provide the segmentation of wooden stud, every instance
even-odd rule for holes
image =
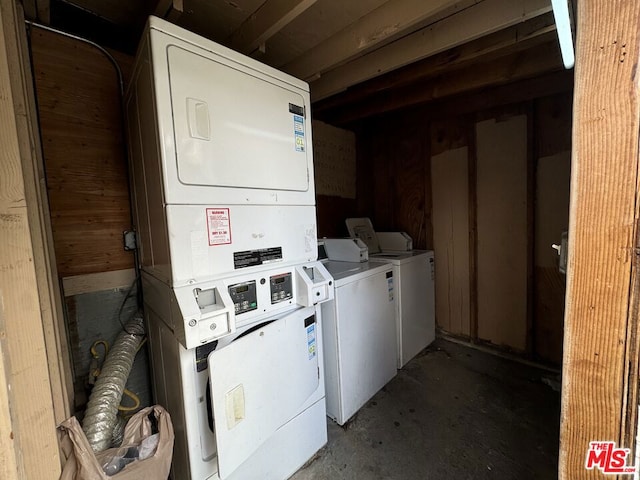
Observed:
[[[29,152],[29,155],[23,155],[23,165],[25,180],[25,193],[31,206],[28,210],[33,242],[34,264],[36,268],[41,306],[43,330],[44,330],[51,381],[56,423],[60,423],[71,415],[74,402],[71,360],[67,339],[62,300],[56,264],[44,165],[33,81],[26,30],[21,28],[17,32],[17,49],[9,52],[9,61],[18,66],[10,71],[11,80],[16,92],[24,92],[24,95],[14,95],[14,106],[17,116],[19,139],[22,151]],[[18,7],[16,25],[22,25],[23,21]]]
[[[253,13],[231,34],[226,43],[231,48],[245,54],[250,54],[260,47],[270,38],[314,4],[318,0],[267,0]]]
[[[528,355],[533,355],[535,342],[534,331],[534,288],[535,284],[534,271],[535,231],[535,218],[536,164],[534,132],[535,127],[533,101],[531,100],[527,102],[525,107],[527,119],[527,150],[526,167],[527,171],[526,186],[527,190],[526,195],[527,235],[527,268],[526,266],[527,284],[526,335],[526,351]]]
[[[638,295],[638,220],[640,101],[638,86],[638,59],[640,55],[640,3],[635,0],[621,0],[614,2],[583,1],[578,4],[570,220],[563,371],[559,476],[561,480],[603,478],[599,469],[585,471],[585,458],[591,441],[616,441],[620,447],[634,449],[635,430],[633,422],[637,408],[637,369]],[[629,464],[635,463],[632,455]]]
[[[469,311],[470,336],[472,341],[478,341],[478,245],[477,191],[477,146],[475,122],[469,121],[466,132],[468,141],[468,186],[469,190],[468,197],[469,227]]]
[[[22,157],[29,158],[30,152],[23,149],[17,131],[21,124],[17,121],[13,98],[24,93],[12,85],[9,71],[21,66],[8,62],[19,57],[17,39],[17,31],[25,26],[17,21],[16,3],[12,0],[0,0],[0,125],[0,230],[2,234],[2,246],[0,250],[0,296],[0,351],[2,355],[0,373],[7,388],[0,388],[0,423],[2,427],[0,445],[9,449],[2,459],[9,461],[9,467],[0,466],[4,479],[24,478],[35,479],[58,478],[60,474],[60,461],[56,434],[51,382],[48,369],[38,287],[38,273],[34,264],[33,241],[28,209],[36,207],[25,191],[25,181],[22,163]]]
[[[37,20],[41,23],[45,25],[50,25],[50,0],[36,0]]]

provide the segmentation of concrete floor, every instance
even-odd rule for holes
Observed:
[[[291,480],[428,479],[557,479],[560,395],[547,384],[558,381],[555,374],[441,339],[434,344],[414,359],[343,427],[328,420],[328,445],[311,461],[293,476]]]

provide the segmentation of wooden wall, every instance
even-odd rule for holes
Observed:
[[[124,250],[122,233],[132,227],[131,219],[128,174],[125,151],[119,80],[115,66],[101,50],[89,44],[32,26],[29,35],[34,79],[57,269],[64,296],[66,334],[73,363],[75,408],[82,409],[90,392],[86,384],[91,357],[89,349],[94,341],[102,339],[112,342],[121,328],[118,318],[120,307],[135,277],[133,266],[133,253]],[[133,369],[131,390],[139,394],[145,403],[151,403],[147,375],[146,352],[142,351]],[[133,58],[113,52],[127,79]],[[126,321],[137,309],[134,294],[122,309],[122,320]]]
[[[32,57],[53,230],[57,265],[60,278],[133,268],[133,255],[123,249],[122,232],[131,228],[131,217],[118,78],[114,66],[100,50],[88,44],[37,28],[32,28],[30,36]],[[130,57],[118,55],[120,63],[127,73],[131,63]]]
[[[434,249],[436,257],[436,315],[439,328],[446,332],[523,353],[542,361],[559,364],[562,359],[564,296],[564,277],[557,269],[557,255],[550,245],[558,241],[568,223],[571,116],[571,93],[570,87],[558,95],[552,86],[547,94],[543,85],[533,99],[524,88],[519,102],[516,86],[506,96],[517,99],[507,104],[487,105],[469,112],[468,105],[484,105],[478,98],[496,98],[497,93],[490,91],[450,100],[451,109],[445,101],[432,108],[428,105],[359,122],[352,125],[358,136],[358,155],[356,212],[371,217],[376,229],[405,230],[413,237],[416,248]],[[324,205],[318,202],[318,214],[322,219]]]

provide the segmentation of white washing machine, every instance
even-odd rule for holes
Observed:
[[[383,262],[391,264],[393,268],[397,294],[397,310],[396,314],[397,330],[397,367],[401,368],[416,355],[435,340],[435,286],[434,281],[435,273],[434,252],[421,250],[399,251],[381,251],[377,236],[368,218],[347,219],[347,225],[350,235],[363,240],[369,249],[369,262]],[[401,238],[409,238],[405,233],[397,232]],[[410,247],[412,242],[408,240],[405,244]]]
[[[396,293],[393,265],[369,262],[358,263],[329,261],[323,263],[334,279],[335,292],[333,301],[323,303],[321,307],[322,313],[327,415],[341,425],[348,421],[362,406],[396,375]]]

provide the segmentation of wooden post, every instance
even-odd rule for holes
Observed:
[[[585,460],[590,441],[615,441],[621,447],[634,448],[638,353],[636,346],[638,325],[637,304],[637,282],[631,282],[639,265],[636,235],[638,216],[638,186],[640,111],[638,84],[638,63],[640,55],[640,2],[633,0],[604,1],[585,0],[578,3],[570,221],[562,396],[561,437],[559,476],[564,480],[603,477],[599,469],[585,470]],[[628,475],[618,475],[619,479],[632,478]],[[630,457],[627,466],[636,462]]]
[[[18,117],[14,104],[14,97],[24,94],[13,86],[8,72],[16,65],[9,60],[17,57],[18,29],[24,27],[16,22],[16,3],[12,0],[0,0],[0,126],[0,232],[0,385],[0,478],[9,480],[21,478],[36,479],[54,479],[60,476],[60,460],[55,427],[54,404],[43,328],[38,277],[34,257],[34,239],[28,209],[35,207],[30,202],[25,184],[34,180],[25,177],[23,171],[23,157],[27,158],[32,152],[26,151],[17,130],[24,124]],[[50,305],[46,308],[51,312],[54,308]]]

